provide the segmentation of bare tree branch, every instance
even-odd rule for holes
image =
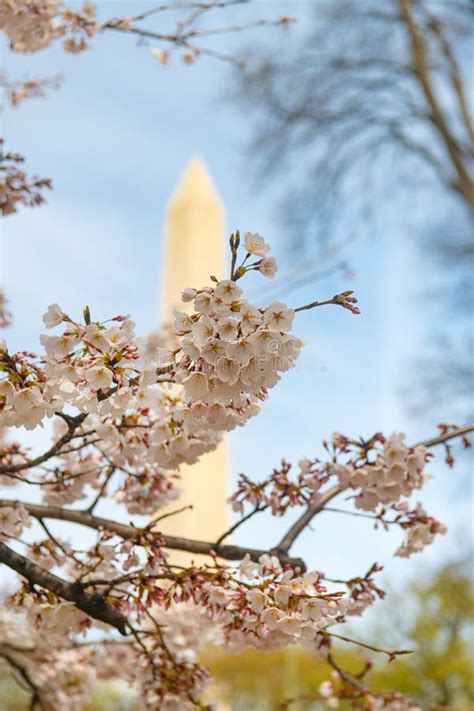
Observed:
[[[287,553],[296,539],[318,513],[323,510],[326,504],[344,490],[338,485],[333,487],[323,494],[318,502],[308,506],[306,510],[295,522],[286,533],[276,547],[276,550],[282,553]]]
[[[110,30],[122,33],[135,35],[143,39],[149,39],[167,44],[171,48],[183,48],[195,56],[206,55],[234,64],[239,67],[245,66],[246,62],[231,54],[219,51],[209,47],[197,46],[196,41],[202,38],[225,34],[233,34],[265,26],[270,27],[284,26],[292,22],[292,18],[285,16],[273,20],[269,19],[260,19],[241,24],[210,28],[199,29],[195,23],[203,15],[215,9],[224,8],[232,5],[245,4],[246,0],[230,0],[215,2],[164,4],[147,11],[125,21],[121,19],[112,19],[102,25],[101,30]],[[143,28],[133,24],[160,12],[174,9],[195,9],[190,15],[178,23],[175,31],[165,33]]]
[[[68,427],[67,432],[55,442],[53,446],[43,454],[35,458],[24,463],[19,464],[5,465],[0,467],[0,475],[19,472],[42,464],[60,453],[63,446],[72,440],[79,426],[83,423],[88,414],[80,414],[74,417],[67,416],[62,413],[57,413],[65,420]]]
[[[421,445],[429,448],[445,442],[455,438],[461,437],[469,433],[474,431],[474,423],[470,423],[450,431],[449,431],[435,437],[428,439],[422,441],[413,446]]]
[[[425,3],[421,3],[420,6],[425,14],[429,19],[429,27],[433,34],[439,42],[440,46],[445,57],[450,71],[450,80],[459,104],[459,110],[466,130],[471,142],[474,142],[474,127],[468,101],[466,95],[464,83],[459,63],[452,49],[450,42],[447,37],[443,23],[438,20],[428,9]]]
[[[422,34],[413,14],[411,6],[411,0],[397,0],[400,12],[408,32],[410,40],[412,63],[414,74],[423,92],[430,110],[430,117],[433,124],[439,133],[450,157],[453,166],[457,174],[457,180],[453,182],[453,188],[464,198],[470,209],[474,212],[474,186],[463,160],[463,152],[450,128],[443,110],[437,96],[433,85],[428,58],[428,51]]]

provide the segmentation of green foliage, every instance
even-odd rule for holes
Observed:
[[[136,711],[137,707],[137,701],[136,697],[128,688],[124,683],[118,680],[110,680],[97,683],[93,691],[91,701],[85,705],[83,711]]]
[[[247,650],[234,655],[215,650],[209,650],[203,660],[211,669],[216,682],[215,688],[221,700],[235,711],[276,711],[284,699],[292,698],[302,695],[310,697],[316,696],[319,685],[328,678],[331,670],[326,663],[315,659],[313,655],[305,649],[297,647],[291,647],[278,651]],[[340,650],[338,661],[347,668],[356,671],[360,668],[359,655]],[[291,705],[291,711],[308,711],[316,706],[310,698]],[[208,697],[213,697],[212,690]]]
[[[413,622],[407,625],[407,637],[416,652],[408,658],[398,660],[374,675],[374,686],[380,689],[392,687],[420,700],[443,705],[466,707],[474,703],[474,681],[472,673],[472,661],[474,654],[473,633],[474,617],[474,593],[468,564],[464,561],[455,561],[442,566],[430,579],[413,583],[409,590],[416,602],[416,612]]]
[[[94,689],[90,700],[84,707],[83,711],[137,711],[137,703],[136,698],[122,681],[116,680],[98,682]],[[16,676],[6,663],[0,662],[0,711],[30,711],[30,693],[23,689]]]
[[[0,659],[0,705],[1,711],[28,711],[30,695],[26,690],[23,690],[20,680],[16,673],[13,673],[9,665],[4,660]]]

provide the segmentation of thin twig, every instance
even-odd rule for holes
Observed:
[[[261,506],[257,505],[253,510],[239,520],[218,538],[215,544],[216,552],[222,542],[222,541],[234,532],[244,523],[254,516],[256,513],[262,512],[268,509],[268,505]]]
[[[158,523],[170,517],[174,516],[187,510],[191,510],[195,507],[192,505],[187,505],[182,507],[158,516],[152,519],[147,525],[147,529],[151,529],[155,527],[157,523]]]
[[[106,493],[107,486],[110,481],[116,470],[114,465],[110,464],[104,481],[98,493],[90,505],[85,511],[88,513],[92,514],[97,505],[102,497]]]
[[[101,596],[87,594],[80,586],[68,582],[44,569],[40,566],[11,549],[0,541],[0,561],[29,581],[33,585],[38,585],[52,592],[60,598],[73,602],[76,606],[90,617],[101,621],[116,628],[121,634],[125,635],[128,624],[127,618],[120,612],[104,600]]]
[[[81,561],[71,552],[67,551],[61,543],[56,538],[51,532],[41,517],[38,521],[48,537],[65,556],[67,558],[71,558],[80,565],[82,565]]]
[[[465,425],[460,427],[459,427],[454,430],[442,433],[442,434],[430,439],[423,440],[412,446],[424,446],[428,448],[438,445],[455,438],[460,437],[474,431],[474,423],[469,423]]]
[[[65,416],[64,413],[56,413],[66,421],[69,430],[45,453],[23,464],[17,464],[7,465],[0,467],[0,475],[19,472],[25,469],[28,469],[43,463],[59,453],[63,446],[69,442],[73,437],[77,429],[83,422],[88,415],[83,413],[73,417]]]
[[[397,656],[412,654],[415,650],[388,650],[381,648],[341,635],[331,632],[324,631],[325,635],[336,638],[343,641],[362,647],[368,650],[387,655],[391,660]]]
[[[344,514],[356,517],[361,517],[381,522],[383,524],[398,524],[399,522],[395,520],[386,520],[377,515],[373,515],[355,511],[350,511],[348,510],[329,507],[326,507],[321,510],[321,512],[332,512]]]
[[[302,306],[298,307],[293,310],[296,312],[300,312],[305,310],[309,310],[320,306],[327,305],[341,305],[333,298],[325,301],[314,301]]]
[[[158,13],[171,10],[200,9],[204,11],[221,8],[225,8],[232,5],[243,4],[247,2],[247,0],[220,0],[222,1],[199,2],[187,2],[165,3],[142,13],[129,19],[133,22],[140,21]]]
[[[337,485],[330,489],[324,494],[322,494],[318,502],[309,505],[306,510],[294,523],[280,541],[275,550],[287,553],[290,549],[296,539],[318,513],[324,508],[326,504],[344,490],[341,486]]]

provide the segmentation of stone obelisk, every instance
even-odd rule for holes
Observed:
[[[180,296],[185,287],[200,287],[211,284],[210,275],[223,279],[225,268],[225,218],[223,205],[203,162],[195,157],[190,161],[176,190],[170,201],[166,217],[161,316],[162,323],[172,318],[173,310],[189,311],[189,304],[182,303]],[[168,510],[192,505],[194,509],[184,511],[159,523],[158,527],[162,532],[199,540],[216,541],[228,526],[227,505],[229,470],[229,452],[227,439],[214,451],[204,455],[192,466],[183,465],[180,470],[182,495]],[[187,563],[192,559],[197,561],[203,557],[172,552],[172,559],[176,564]]]

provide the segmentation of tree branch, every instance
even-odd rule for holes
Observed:
[[[262,505],[264,506],[257,505],[254,509],[244,516],[238,520],[218,538],[215,544],[218,548],[223,540],[229,536],[237,530],[242,524],[246,522],[258,513],[265,511],[268,507],[268,505]]]
[[[33,585],[38,585],[52,592],[60,598],[72,602],[81,610],[91,617],[114,627],[123,635],[127,634],[126,630],[128,625],[127,619],[124,615],[98,595],[92,595],[84,592],[80,585],[68,582],[44,569],[11,549],[0,541],[0,561],[29,581]]]
[[[430,439],[424,440],[412,446],[424,446],[428,448],[438,445],[455,438],[464,436],[471,432],[474,432],[474,421],[473,423],[469,423],[454,430],[446,432],[436,437]]]
[[[427,8],[425,4],[421,4],[421,9],[427,17],[429,21],[429,27],[439,44],[449,67],[449,73],[454,92],[457,98],[459,106],[459,111],[469,138],[473,143],[474,139],[474,128],[468,101],[466,96],[462,74],[459,64],[444,30],[443,23],[438,20]]]
[[[327,491],[318,502],[310,505],[306,510],[295,522],[287,532],[275,548],[276,551],[287,554],[296,539],[316,515],[324,509],[327,503],[338,495],[343,489],[337,485]],[[452,439],[465,435],[474,430],[474,423],[469,423],[453,431],[444,433],[436,437],[419,442],[416,446],[421,445],[427,447],[432,447]]]
[[[227,544],[218,546],[214,543],[160,534],[165,541],[164,547],[169,549],[185,551],[191,553],[208,555],[214,552],[221,558],[229,560],[241,560],[247,554],[256,562],[261,555],[271,553],[277,556],[283,565],[289,565],[294,568],[307,569],[304,561],[300,558],[288,556],[286,551],[275,549],[256,549]],[[22,506],[27,510],[30,515],[37,519],[46,518],[71,522],[97,530],[107,530],[125,539],[135,539],[143,530],[130,525],[124,524],[92,515],[85,511],[66,509],[59,507],[39,505],[21,502]],[[0,508],[20,503],[19,501],[0,499]]]
[[[286,555],[296,539],[300,534],[309,524],[314,517],[324,508],[327,503],[344,490],[338,484],[323,494],[318,502],[308,506],[306,510],[295,522],[274,549],[277,551]]]
[[[47,452],[27,462],[20,464],[13,464],[0,467],[0,475],[19,472],[31,468],[47,461],[58,454],[64,445],[70,442],[73,438],[78,427],[83,423],[87,416],[85,412],[74,417],[66,416],[62,413],[56,413],[64,419],[68,427],[68,431],[60,438],[56,442]]]
[[[411,10],[410,0],[398,0],[401,18],[407,30],[409,37],[413,70],[414,75],[422,90],[430,111],[430,119],[437,130],[443,141],[458,179],[453,182],[453,187],[466,202],[471,210],[474,211],[474,197],[473,182],[464,163],[464,154],[457,140],[453,135],[433,88],[431,78],[426,44]]]

